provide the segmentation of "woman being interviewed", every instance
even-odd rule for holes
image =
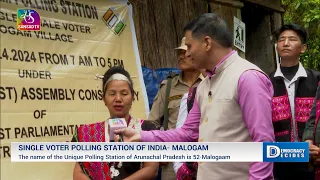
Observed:
[[[144,121],[131,117],[129,113],[134,98],[133,94],[134,94],[132,79],[127,71],[120,67],[112,67],[104,74],[103,81],[103,100],[109,111],[110,117],[125,118],[129,127],[134,128],[137,130],[151,130],[156,128],[155,126],[147,121]],[[118,180],[123,179],[128,180],[132,180],[136,179],[143,180],[155,179],[157,175],[159,166],[157,162],[147,162],[143,163],[135,162],[114,163],[102,162],[83,162],[79,163],[77,162],[74,169],[73,176],[73,180]],[[108,129],[108,123],[102,122],[80,126],[77,131],[72,140],[74,142],[109,142],[109,133],[105,133],[105,129]]]

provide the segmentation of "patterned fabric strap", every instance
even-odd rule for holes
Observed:
[[[314,128],[313,135],[313,141],[316,146],[318,142],[315,141],[319,141],[319,145],[320,144],[320,140],[317,139],[320,139],[320,125],[319,121],[320,117],[320,100],[317,100],[316,105],[316,116]]]
[[[301,138],[300,135],[303,131],[305,126],[306,121],[308,120],[310,116],[310,112],[312,108],[314,97],[296,97],[295,100],[295,120],[296,120],[294,125],[292,120],[291,109],[288,94],[285,94],[285,95],[272,98],[272,119],[274,126],[279,128],[275,128],[275,132],[276,140],[279,141],[291,141],[291,142],[295,141],[294,132],[294,131],[299,135],[299,139]],[[290,122],[290,127],[284,127],[287,126],[282,124],[289,124]]]
[[[304,122],[304,123],[309,119],[310,115],[310,111],[311,111],[314,100],[314,97],[306,97],[304,98],[296,98],[295,101],[295,118],[297,122]]]
[[[101,122],[98,122],[98,123],[82,125],[83,126],[78,127],[78,142],[106,142],[106,139],[109,139],[108,134],[105,134],[105,129],[107,128],[105,122],[105,121]],[[81,163],[80,163],[85,174],[86,174],[91,178],[89,179],[98,180],[111,180],[110,168],[110,164],[105,162],[83,162]],[[128,126],[139,131],[141,130],[141,125],[143,122],[143,120],[130,117],[129,119]]]
[[[105,142],[105,138],[104,134],[105,130],[104,122],[100,122],[100,123],[91,124],[80,126],[78,129],[78,133],[79,141],[82,142]],[[94,179],[101,180],[99,179],[107,180],[111,180],[111,178],[109,172],[109,167],[108,163],[102,162],[83,162],[81,163],[85,174],[87,174],[91,179],[96,180]]]
[[[285,120],[292,117],[291,114],[290,104],[288,95],[287,94],[283,96],[273,97],[272,100],[272,121],[275,122]]]
[[[193,87],[195,88],[190,88],[188,94],[187,103],[187,107],[189,113],[190,111],[191,110],[193,105],[196,92],[197,87]]]
[[[187,163],[183,163],[181,167],[178,169],[176,177],[177,180],[192,180],[196,179],[197,169],[198,165],[197,163],[193,163],[193,168],[191,169],[188,168],[186,164]]]
[[[190,100],[191,100],[193,92],[195,88],[189,88],[188,96],[187,101],[188,104]]]
[[[318,133],[320,135],[320,126],[319,122],[320,114],[320,99],[317,98],[316,107],[316,115],[315,124],[313,138],[314,136],[314,144],[316,144],[316,137]],[[315,170],[315,180],[320,180],[320,167],[316,167]],[[318,84],[320,87],[320,80]],[[320,136],[318,137],[320,138]]]
[[[313,141],[314,145],[318,145],[316,143],[316,138],[317,134],[320,134],[319,131],[320,133],[320,126],[319,122],[320,114],[320,100],[317,100],[316,105],[316,114],[315,125],[313,135]],[[315,168],[315,180],[320,180],[320,167],[318,166],[316,167]]]
[[[287,95],[272,98],[272,112],[273,122],[281,121],[290,118],[292,118],[291,113],[290,105],[288,95],[286,94]],[[299,122],[305,122],[308,120],[313,103],[314,99],[314,97],[310,97],[298,98],[298,96],[295,100],[295,119]]]

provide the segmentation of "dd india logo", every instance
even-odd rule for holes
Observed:
[[[308,162],[309,160],[309,147],[308,149],[309,144],[304,142],[286,142],[282,143],[280,142],[278,143],[267,143],[269,144],[264,143],[264,157],[263,157],[265,162]]]
[[[40,19],[40,15],[36,10],[30,9],[18,9],[17,12],[17,29],[21,31],[39,31],[40,29],[40,24],[41,26]]]

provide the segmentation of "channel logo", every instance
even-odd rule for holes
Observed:
[[[305,142],[280,142],[270,143],[264,142],[263,145],[263,161],[266,162],[309,162],[309,143]]]
[[[40,29],[41,22],[40,18],[40,14],[35,10],[31,9],[18,9],[17,12],[17,29],[21,31],[39,31]]]

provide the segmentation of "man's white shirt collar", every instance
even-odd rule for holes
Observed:
[[[299,67],[297,73],[295,75],[292,79],[294,81],[299,77],[307,77],[307,74],[304,68],[301,63],[300,61],[299,63]],[[282,78],[286,79],[281,70],[280,66],[279,66],[276,71],[274,75],[274,77],[284,77]]]

